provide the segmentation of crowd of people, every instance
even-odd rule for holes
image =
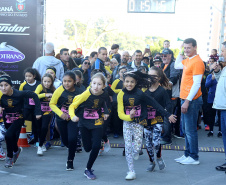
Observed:
[[[110,151],[110,143],[107,134],[112,133],[114,138],[124,137],[125,147],[123,153],[126,157],[128,172],[125,179],[132,180],[136,178],[134,163],[143,152],[141,148],[144,135],[147,153],[150,161],[146,171],[153,172],[157,163],[161,171],[166,167],[162,156],[161,145],[172,145],[172,132],[176,138],[184,138],[186,147],[184,155],[174,161],[186,165],[191,164],[195,165],[199,164],[198,145],[198,131],[202,116],[208,137],[214,136],[213,129],[217,117],[218,119],[219,131],[217,136],[222,137],[226,149],[226,110],[225,75],[224,60],[226,60],[226,41],[222,46],[222,55],[224,59],[220,62],[217,50],[213,49],[208,62],[204,62],[197,53],[197,44],[195,39],[189,38],[183,41],[179,55],[175,59],[168,40],[164,41],[163,50],[153,56],[148,46],[144,51],[136,50],[131,56],[127,50],[119,54],[119,44],[113,44],[109,53],[105,47],[100,47],[98,51],[94,51],[88,56],[83,56],[82,49],[78,48],[69,53],[69,49],[62,48],[59,54],[55,55],[54,45],[49,42],[45,44],[45,56],[40,57],[34,62],[33,67],[25,68],[24,75],[25,80],[20,86],[18,90],[13,87],[11,77],[3,71],[0,72],[0,100],[1,104],[0,111],[1,116],[0,131],[0,160],[5,160],[5,168],[11,168],[16,162],[22,149],[17,144],[21,128],[26,120],[32,120],[32,133],[30,138],[37,147],[37,155],[42,156],[51,145],[50,140],[58,133],[61,140],[61,145],[68,147],[68,152],[66,170],[72,170],[76,152],[81,152],[83,147],[85,151],[90,153],[84,175],[89,179],[97,179],[92,168],[97,156]],[[225,164],[216,167],[216,169],[222,171],[226,170],[226,162]],[[2,143],[5,139],[6,143],[7,155],[3,150]]]

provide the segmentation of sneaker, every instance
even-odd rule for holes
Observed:
[[[113,138],[114,137],[115,138],[119,138],[119,135],[118,134],[114,134]]]
[[[162,140],[160,141],[161,145],[172,145],[172,141],[168,141],[170,142]]]
[[[77,153],[81,153],[82,151],[82,147],[77,147],[76,150]]]
[[[37,156],[38,155],[42,156],[43,154],[42,147],[38,146],[37,152]]]
[[[220,130],[217,135],[217,137],[222,137],[222,132]]]
[[[210,129],[209,125],[206,125],[205,127],[205,131],[209,131]]]
[[[162,160],[162,156],[161,158],[157,158],[157,160],[156,160],[158,164],[160,170],[161,170],[165,169],[166,166],[163,159]]]
[[[136,160],[140,159],[139,158],[139,151],[138,153],[134,153],[133,155],[133,159]]]
[[[155,162],[150,162],[150,163],[147,169],[146,170],[146,171],[153,172],[155,167]]]
[[[175,161],[179,163],[181,161],[182,161],[187,158],[184,154],[182,157],[174,159]]]
[[[0,153],[0,160],[2,160],[2,161],[6,159],[6,153],[4,152],[2,153]]]
[[[13,166],[13,158],[11,158],[7,157],[5,161],[5,167],[8,168],[12,168]]]
[[[201,163],[197,160],[194,160],[193,158],[189,156],[190,157],[188,157],[185,159],[181,161],[180,160],[180,164],[192,164],[197,165]]]
[[[22,151],[22,147],[18,147],[18,151],[17,152],[13,154],[13,163],[15,164],[19,156]]]
[[[104,152],[106,152],[106,153],[110,151],[111,147],[110,146],[109,140],[105,143],[104,144]]]
[[[226,163],[225,163],[221,165],[216,167],[216,170],[221,171],[226,171]]]
[[[184,136],[179,136],[181,135],[174,134],[173,136],[176,138],[180,139],[184,139]]]
[[[88,170],[87,168],[84,172],[84,174],[88,179],[95,180],[96,178],[97,177],[93,174],[93,170]]]
[[[30,137],[28,141],[28,144],[35,144],[34,135],[30,135]]]
[[[142,148],[139,153],[139,155],[143,155],[143,153]]]
[[[51,146],[52,146],[50,142],[46,142],[45,146],[47,150],[51,148]]]
[[[124,178],[127,180],[132,180],[136,179],[136,173],[134,172],[130,172],[132,171],[128,172],[126,177]]]
[[[41,148],[43,152],[46,152],[47,150],[44,144]]]
[[[98,156],[102,156],[104,152],[104,148],[101,148],[99,151]]]
[[[73,160],[68,160],[66,166],[66,170],[69,171],[73,171],[74,169],[73,164]]]
[[[209,137],[211,137],[212,136],[213,138],[213,131],[211,131],[206,135]]]

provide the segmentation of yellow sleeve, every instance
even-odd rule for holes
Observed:
[[[39,99],[41,99],[41,98],[45,98],[45,96],[46,94],[45,93],[41,93],[43,89],[43,87],[42,84],[39,84],[37,87],[35,91],[35,93],[37,94]],[[41,93],[41,94],[40,93]]]
[[[91,88],[91,85],[90,85],[85,89],[88,90]]]
[[[2,96],[3,95],[2,91],[0,91],[0,101]]]
[[[122,90],[120,89],[116,89],[117,85],[118,84],[120,80],[118,79],[116,79],[112,84],[111,89],[117,94]]]
[[[27,82],[25,80],[21,85],[20,83],[19,91],[23,91],[23,89]]]
[[[128,121],[132,121],[134,120],[130,118],[130,115],[126,115],[124,111],[124,107],[123,100],[124,92],[123,91],[119,92],[119,93],[117,97],[118,109],[118,115],[121,120]]]
[[[111,75],[112,73],[112,72],[109,66],[105,66],[105,68]]]
[[[53,94],[53,95],[49,104],[49,105],[53,112],[54,112],[60,117],[61,117],[63,113],[57,106],[57,104],[58,100],[64,91],[64,89],[62,85],[58,88],[57,88]]]
[[[89,89],[85,91],[81,94],[74,97],[76,98],[73,99],[73,103],[69,106],[69,114],[71,118],[72,119],[75,115],[75,109],[77,109],[80,104],[81,104],[88,99],[91,94],[89,90]]]
[[[77,67],[81,68],[82,65],[81,64]]]
[[[144,92],[148,89],[146,88],[143,88],[141,89],[143,93]]]

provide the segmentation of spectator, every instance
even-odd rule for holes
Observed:
[[[74,68],[78,67],[73,58],[71,57],[69,57],[69,59],[66,63],[67,69],[70,70],[74,69]]]
[[[113,44],[111,48],[112,59],[113,58],[114,58],[119,62],[117,63],[121,63],[121,56],[118,52],[119,48],[119,45],[117,44]]]
[[[200,163],[199,161],[198,148],[198,142],[197,125],[198,113],[202,105],[202,101],[201,82],[205,69],[204,63],[200,57],[197,53],[197,44],[195,39],[191,38],[184,40],[184,53],[189,57],[183,61],[183,57],[180,53],[178,56],[175,63],[175,69],[183,69],[183,73],[182,78],[180,91],[181,105],[182,129],[185,136],[185,141],[186,147],[184,155],[182,157],[175,159],[175,161],[184,164],[192,164],[196,165]]]
[[[75,60],[74,58],[76,65],[77,63],[77,66],[81,65],[82,59],[83,58],[82,53],[82,49],[81,48],[77,48],[76,50],[77,54]]]
[[[161,68],[162,64],[162,58],[160,57],[155,57],[153,61],[154,66],[159,67],[157,68]]]
[[[66,72],[68,69],[66,63],[67,62],[69,61],[69,49],[65,48],[62,48],[60,51],[60,59],[63,65],[64,72]]]
[[[138,67],[143,66],[145,66],[147,69],[148,72],[148,68],[147,63],[146,65],[143,61],[142,63],[143,56],[142,55],[142,51],[140,50],[136,50],[134,54],[135,54],[135,60],[128,64],[136,71],[137,71]]]
[[[128,63],[129,63],[129,59],[130,55],[129,55],[128,51],[123,51],[122,56],[122,58],[121,63],[117,66],[115,68],[112,73],[112,82],[116,80],[115,79],[119,78],[118,72],[119,74],[119,68],[122,66],[126,66],[128,71],[133,69],[131,67]]]
[[[98,57],[94,63],[91,68],[91,70],[98,69],[96,70],[100,70],[104,73],[105,77],[107,76],[104,64],[107,59],[107,49],[104,47],[100,47],[98,50]]]
[[[225,155],[226,158],[226,102],[226,93],[225,89],[226,79],[226,69],[225,65],[226,57],[226,41],[222,43],[222,50],[221,48],[222,53],[222,57],[224,57],[223,68],[222,70],[217,73],[214,72],[215,77],[218,82],[216,89],[215,97],[214,100],[213,104],[213,108],[221,111],[221,128],[224,146],[225,150],[224,149]],[[226,163],[216,167],[217,170],[222,171],[226,171]],[[213,69],[216,69],[219,64],[218,65],[216,61],[212,66]]]
[[[45,45],[44,49],[45,53],[45,56],[39,57],[34,63],[32,67],[33,68],[38,69],[36,70],[40,73],[41,77],[46,73],[46,69],[51,66],[55,67],[57,72],[56,73],[56,78],[62,80],[64,72],[63,67],[63,66],[60,60],[59,60],[54,57],[54,47],[53,43],[49,42],[48,41]]]
[[[149,69],[150,67],[150,62],[148,57],[143,57],[143,60],[142,60],[148,67]]]
[[[177,101],[179,101],[179,86],[180,70],[174,68],[174,63],[175,63],[172,57],[173,53],[170,49],[164,49],[162,52],[162,60],[164,64],[164,66],[163,70],[166,76],[169,80],[169,83],[171,87],[171,89],[167,89],[167,92],[170,98],[171,98],[172,108],[169,113],[173,113],[173,111],[177,104]],[[164,130],[161,143],[162,145],[166,144],[170,144],[172,143],[171,136],[171,132],[172,128],[171,123],[169,123],[168,119],[164,119],[163,130]]]
[[[72,59],[77,58],[77,51],[76,50],[72,50],[70,53],[70,56]]]
[[[99,54],[95,51],[93,51],[90,55],[89,59],[90,61],[91,66],[92,66],[94,62],[95,62],[97,58],[97,54]]]
[[[83,76],[83,84],[85,87],[86,88],[90,85],[91,75],[91,70],[89,70],[90,65],[90,61],[87,59],[82,59],[82,64],[80,68],[78,69],[82,72]]]
[[[112,58],[110,62],[110,68],[112,72],[115,68],[115,67],[119,65],[119,64],[116,58]]]

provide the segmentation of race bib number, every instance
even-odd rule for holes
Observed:
[[[92,109],[86,109],[85,107],[83,117],[86,119],[99,119],[99,115],[97,111],[98,110]]]
[[[29,98],[29,105],[35,105],[35,103],[33,99],[31,98]]]
[[[5,119],[6,117],[6,123],[8,123],[8,124],[12,123],[16,120],[19,119],[20,115],[21,114],[15,113],[6,113]]]
[[[52,111],[50,107],[49,106],[49,102],[44,102],[42,103],[41,104],[41,110],[44,112],[51,112]]]
[[[141,106],[139,105],[140,106],[136,106],[130,107],[132,106],[127,106],[125,107],[126,111],[126,115],[130,115],[130,111],[133,109],[135,109],[135,116],[133,117],[140,117],[141,113]]]
[[[70,117],[67,109],[67,107],[63,106],[62,106],[61,111],[66,114],[67,114],[69,120]]]

